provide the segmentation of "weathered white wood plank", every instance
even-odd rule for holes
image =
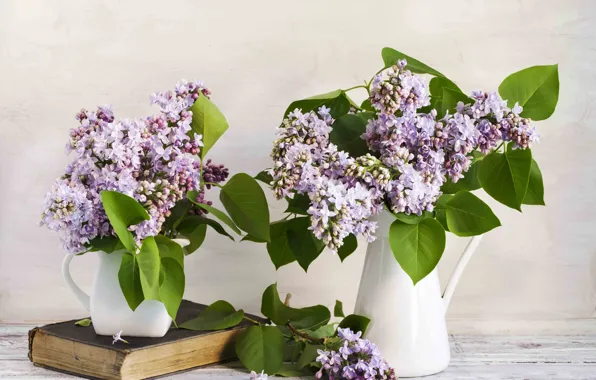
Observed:
[[[452,365],[442,373],[424,378],[430,380],[588,380],[596,380],[596,335],[584,336],[460,336],[451,336]],[[75,377],[36,367],[31,364],[27,357],[28,348],[27,333],[31,326],[0,326],[0,378],[57,379],[71,379]],[[248,375],[239,362],[234,362],[221,365],[215,365],[167,377],[179,380],[205,379],[214,380],[247,379]]]

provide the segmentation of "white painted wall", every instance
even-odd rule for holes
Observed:
[[[486,235],[462,280],[448,315],[457,319],[452,325],[455,330],[505,331],[512,322],[525,331],[552,329],[551,319],[564,329],[566,320],[594,318],[596,302],[596,211],[595,128],[596,68],[596,3],[588,1],[455,1],[430,3],[419,1],[179,1],[56,1],[0,0],[0,322],[30,322],[72,318],[86,314],[62,282],[59,266],[64,253],[55,234],[37,227],[42,197],[68,161],[63,150],[69,129],[75,125],[74,114],[81,108],[112,102],[118,116],[134,117],[149,114],[148,93],[169,88],[180,78],[205,80],[232,127],[211,153],[213,158],[236,171],[255,173],[267,166],[275,128],[288,104],[295,99],[361,83],[381,67],[380,49],[392,46],[436,67],[469,91],[478,87],[494,91],[509,73],[536,64],[560,63],[560,101],[554,117],[538,125],[544,138],[533,150],[544,174],[547,207],[527,207],[523,215],[491,202],[504,226]],[[187,263],[187,298],[205,303],[224,298],[250,311],[258,311],[263,288],[277,280],[281,292],[292,292],[295,305],[317,303],[332,305],[335,299],[343,300],[348,310],[353,305],[364,256],[364,246],[343,264],[328,251],[305,273],[295,264],[276,272],[263,246],[249,243],[235,244],[209,231],[208,242]],[[86,287],[90,284],[96,259],[91,253],[73,261],[74,278]],[[466,239],[451,239],[440,269],[445,281]],[[282,203],[272,205],[281,212]]]

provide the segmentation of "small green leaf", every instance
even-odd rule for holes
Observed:
[[[428,212],[429,211],[424,211],[421,215],[400,213],[394,214],[396,218],[397,219],[406,224],[417,224],[428,218],[432,218],[432,213]]]
[[[184,268],[184,252],[181,246],[167,237],[163,235],[156,235],[155,240],[159,253],[160,258],[168,257],[172,258],[177,261],[182,268]]]
[[[185,288],[185,275],[184,270],[177,260],[171,257],[163,257],[161,260],[163,279],[159,288],[159,297],[166,308],[170,317],[175,321],[177,313],[183,297]]]
[[[424,278],[435,268],[441,257],[445,247],[445,232],[440,223],[433,219],[426,219],[417,224],[406,224],[397,220],[391,224],[389,234],[389,244],[396,259],[402,268],[409,276],[412,280],[414,285]]]
[[[374,112],[372,113],[376,112],[376,110],[372,105],[370,99],[366,98],[362,103],[360,107],[361,108],[367,111]]]
[[[532,160],[528,185],[528,187],[522,203],[529,205],[545,205],[544,198],[544,188],[542,174],[535,160]]]
[[[235,232],[238,234],[242,233],[238,227],[234,223],[229,216],[222,211],[212,206],[202,203],[193,201],[192,199],[196,199],[196,191],[191,191],[187,193],[191,202],[192,202],[208,212],[228,226]]]
[[[264,183],[269,186],[270,186],[272,181],[273,181],[273,178],[271,174],[269,174],[268,170],[264,170],[260,172],[254,177],[254,178]]]
[[[478,173],[478,178],[484,190],[496,200],[507,206],[515,209],[521,212],[521,205],[527,190],[529,181],[532,159],[531,151],[528,149],[511,149],[511,147],[504,153],[493,152],[486,156],[481,162]]]
[[[144,239],[140,250],[136,257],[137,265],[138,263],[141,284],[143,291],[144,298],[148,300],[160,300],[159,293],[160,263],[160,256],[154,236],[149,236]]]
[[[288,204],[288,208],[284,211],[287,213],[293,213],[301,215],[308,215],[307,211],[310,206],[310,198],[305,194],[299,194],[295,193],[293,198],[286,197]]]
[[[440,115],[442,108],[443,87],[449,89],[462,93],[461,89],[453,82],[447,78],[441,77],[434,77],[430,80],[429,87],[429,91],[431,95],[430,106],[428,112],[432,109],[438,110],[436,111]]]
[[[261,313],[270,319],[275,325],[283,326],[289,322],[292,322],[293,326],[298,329],[308,329],[313,330],[328,323],[331,316],[330,312],[325,306],[319,305],[298,309],[287,306],[283,303],[279,297],[276,284],[272,284],[264,292],[262,298]]]
[[[270,240],[269,221],[269,211],[267,201],[264,192],[256,180],[247,174],[243,173],[238,173],[231,178],[221,189],[220,196],[221,201],[231,218],[238,227],[256,238],[268,241]]]
[[[76,322],[75,323],[76,327],[77,326],[87,327],[91,325],[92,323],[91,319],[87,318],[80,320]]]
[[[239,335],[236,341],[236,353],[239,359],[248,370],[259,373],[263,371],[268,374],[272,374],[276,373],[281,369],[283,361],[284,345],[284,337],[277,327],[271,326],[251,326]]]
[[[292,102],[285,112],[283,117],[287,117],[287,115],[297,109],[300,109],[303,114],[312,111],[317,111],[321,106],[325,106],[331,109],[330,114],[331,112],[332,117],[337,118],[348,113],[351,105],[349,100],[342,90],[336,90],[331,92]]]
[[[466,104],[470,104],[475,102],[466,95],[461,92],[448,88],[443,87],[443,94],[441,100],[441,108],[439,113],[438,111],[438,117],[441,117],[447,114],[448,111],[451,115],[455,112],[457,105],[460,101]]]
[[[308,330],[306,331],[311,338],[317,338],[317,339],[329,337],[334,335],[338,324],[337,323],[334,323],[326,325],[320,327],[313,331],[314,330]]]
[[[214,103],[206,96],[200,95],[190,109],[193,113],[191,127],[194,132],[202,135],[203,146],[201,149],[201,158],[205,157],[207,153],[228,128],[229,126],[224,116]]]
[[[119,284],[125,298],[131,310],[135,310],[143,302],[144,297],[140,279],[139,269],[136,260],[136,255],[126,252],[123,253],[119,270],[118,275]]]
[[[466,191],[461,191],[456,194],[446,203],[445,207],[447,224],[450,232],[454,233],[455,235],[464,237],[480,235],[500,226],[500,222],[489,206],[473,194]]]
[[[343,310],[343,304],[341,301],[337,300],[336,301],[334,308],[334,317],[345,317]]]
[[[195,318],[185,322],[180,325],[181,328],[198,331],[210,331],[221,330],[236,326],[241,323],[244,317],[244,311],[240,310],[236,311],[232,305],[226,301],[220,300],[210,305]]]
[[[364,316],[354,314],[350,314],[341,321],[338,328],[349,328],[355,333],[360,331],[364,334],[371,320]]]
[[[124,247],[118,237],[112,236],[105,236],[103,237],[97,237],[89,241],[89,245],[93,251],[101,251],[107,253],[112,253],[116,251],[124,249]]]
[[[507,99],[509,107],[513,107],[517,101],[523,108],[522,117],[530,118],[537,121],[549,118],[553,113],[557,105],[559,93],[559,88],[558,65],[549,65],[545,66],[535,66],[524,69],[510,75],[503,81],[499,87],[499,93],[503,99]]]
[[[285,220],[272,223],[270,226],[270,231],[271,241],[267,243],[267,250],[271,260],[274,265],[276,270],[283,266],[291,263],[296,260],[290,248],[287,231],[293,224],[295,219]]]
[[[305,367],[316,359],[318,355],[317,350],[322,350],[325,348],[321,345],[313,345],[306,342],[303,352],[295,366],[299,369],[301,369]]]
[[[114,191],[102,191],[100,194],[105,212],[111,224],[123,245],[131,252],[135,252],[135,242],[132,234],[128,229],[129,226],[138,224],[145,220],[149,220],[150,218],[146,210],[133,198],[121,193]]]
[[[325,247],[324,243],[316,238],[308,228],[310,223],[308,218],[298,218],[296,219],[305,219],[303,228],[295,227],[287,230],[287,234],[289,245],[293,255],[304,270],[306,272],[311,263],[319,256]]]
[[[187,214],[191,204],[188,199],[181,199],[177,201],[174,207],[170,209],[171,213],[166,219],[163,225],[162,230],[167,231],[175,230]]]
[[[358,157],[364,155],[369,152],[369,151],[366,141],[361,138],[362,134],[366,131],[367,119],[366,119],[358,114],[347,114],[335,120],[332,131],[329,136],[331,142],[337,145],[338,149],[349,153],[353,157]]]
[[[337,250],[338,256],[340,257],[341,263],[357,249],[358,243],[356,236],[352,234],[349,234],[343,241],[343,245],[339,247],[338,252]]]
[[[283,363],[281,367],[275,374],[276,376],[287,377],[301,377],[310,376],[313,374],[306,369],[304,369],[300,370],[295,367],[297,366],[291,363]]]
[[[480,165],[480,161],[476,161],[470,166],[469,170],[465,173],[463,178],[460,178],[457,182],[453,182],[449,179],[442,185],[441,190],[444,194],[454,194],[458,192],[463,190],[467,191],[471,191],[479,189],[481,185],[477,177],[478,173],[478,169]]]
[[[178,231],[185,237],[189,240],[190,244],[184,248],[186,254],[190,254],[194,252],[201,246],[204,241],[206,236],[207,224],[202,221],[203,218],[196,216],[196,217],[185,217],[178,227]],[[195,219],[200,218],[200,220]]]
[[[396,64],[398,60],[405,59],[407,60],[407,64],[406,68],[414,73],[427,73],[434,76],[443,77],[445,76],[436,70],[417,60],[392,48],[386,47],[382,49],[382,55],[386,68],[390,67]]]

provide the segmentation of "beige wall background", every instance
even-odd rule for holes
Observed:
[[[486,235],[462,279],[448,313],[451,331],[512,332],[577,331],[596,330],[596,200],[595,144],[596,126],[596,3],[589,1],[462,1],[436,2],[412,1],[140,1],[56,1],[0,0],[0,322],[26,323],[74,318],[86,314],[61,279],[60,264],[64,254],[56,234],[37,227],[43,196],[70,159],[63,154],[68,132],[75,124],[74,115],[80,108],[112,103],[118,117],[137,117],[149,114],[148,94],[170,88],[181,78],[204,80],[232,126],[210,155],[236,172],[256,173],[270,164],[269,155],[275,130],[287,105],[293,100],[361,83],[382,67],[380,48],[389,45],[434,66],[469,91],[478,88],[494,90],[508,74],[531,65],[560,63],[560,101],[553,118],[538,124],[543,140],[533,150],[544,176],[547,207],[527,207],[522,214],[490,202],[504,226]],[[231,242],[210,231],[205,245],[187,261],[187,298],[206,303],[223,298],[251,312],[258,312],[263,289],[277,280],[281,292],[292,292],[295,305],[321,303],[331,306],[337,298],[343,301],[347,310],[353,308],[365,253],[364,244],[343,264],[330,252],[324,252],[306,274],[295,264],[275,270],[263,245]],[[90,254],[73,260],[72,274],[85,290],[90,287],[97,258]],[[467,239],[451,238],[439,270],[444,284]],[[278,216],[285,205],[273,202],[274,215]]]

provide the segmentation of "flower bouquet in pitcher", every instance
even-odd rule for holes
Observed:
[[[228,180],[228,169],[206,158],[207,153],[228,128],[226,119],[210,99],[210,91],[200,82],[181,81],[174,90],[152,95],[151,102],[159,107],[159,113],[142,119],[116,119],[109,107],[100,107],[95,111],[82,110],[76,117],[80,125],[71,130],[67,151],[75,156],[46,197],[41,224],[59,233],[68,254],[64,260],[63,273],[68,284],[82,304],[90,311],[94,329],[98,335],[118,335],[160,337],[166,333],[175,317],[183,296],[185,287],[184,258],[199,248],[204,241],[208,226],[217,232],[233,238],[220,222],[237,235],[243,230],[260,239],[269,240],[269,213],[264,193],[257,182],[247,174],[236,174]],[[92,251],[99,253],[100,261],[90,297],[74,284],[69,273],[69,264],[73,257]],[[220,198],[228,214],[213,207],[204,195],[214,187],[220,187]]]
[[[384,66],[365,84],[293,102],[286,110],[272,152],[273,166],[256,177],[270,184],[276,198],[288,200],[287,217],[271,224],[271,238],[267,250],[276,268],[296,261],[306,270],[327,246],[343,260],[356,250],[358,236],[370,242],[355,312],[373,319],[366,336],[377,344],[399,376],[417,376],[439,372],[449,364],[449,352],[444,317],[445,307],[435,269],[445,249],[446,231],[462,237],[474,237],[447,288],[445,304],[449,302],[455,283],[482,235],[499,226],[500,222],[489,206],[472,192],[482,189],[498,202],[520,211],[523,205],[544,205],[542,174],[529,148],[540,139],[534,122],[546,119],[553,113],[558,99],[558,69],[556,65],[530,67],[508,76],[499,87],[498,92],[474,91],[468,94],[440,72],[394,49],[386,48],[382,51]],[[347,93],[358,89],[367,95],[365,101],[356,103]]]

